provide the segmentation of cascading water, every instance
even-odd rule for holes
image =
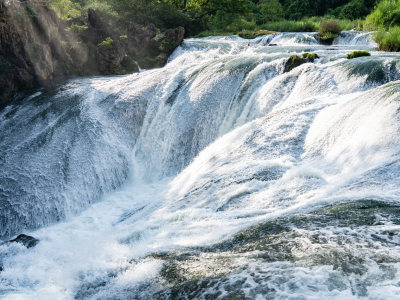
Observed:
[[[283,33],[247,40],[236,37],[216,37],[186,40],[174,53],[165,67],[123,77],[76,79],[52,92],[39,92],[27,98],[21,97],[0,111],[0,234],[5,240],[23,231],[41,240],[36,247],[28,249],[17,243],[0,244],[0,298],[13,299],[352,299],[394,299],[400,297],[400,187],[398,180],[400,173],[400,60],[396,54],[374,51],[370,33],[344,32],[332,46],[319,45],[314,33]],[[284,73],[284,63],[292,53],[316,52],[321,58]],[[347,60],[344,55],[358,49],[371,50],[373,56]]]

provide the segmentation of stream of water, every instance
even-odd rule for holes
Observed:
[[[0,236],[4,241],[0,246],[0,298],[15,299],[400,299],[400,56],[395,53],[377,52],[370,32],[342,32],[331,46],[320,45],[314,33],[282,33],[246,40],[234,36],[187,39],[173,54],[164,68],[145,71],[127,76],[75,79],[51,91],[41,91],[29,96],[20,96],[0,112]],[[284,73],[284,65],[290,54],[317,53],[320,58]],[[27,248],[21,244],[4,242],[21,232],[41,240],[34,248]],[[345,55],[354,50],[369,50],[372,56],[347,60]]]

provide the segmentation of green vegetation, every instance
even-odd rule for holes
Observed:
[[[338,34],[340,33],[341,29],[338,22],[334,20],[328,20],[321,22],[321,23],[319,27],[318,34],[321,40],[326,41],[333,41],[333,39],[337,38]]]
[[[301,21],[286,20],[282,20],[274,22],[270,22],[262,25],[260,27],[264,29],[267,29],[272,31],[285,32],[315,32],[318,27],[318,25],[306,19]]]
[[[365,21],[365,29],[374,30],[384,29],[387,30],[393,26],[400,25],[400,0],[383,0],[378,3],[376,7],[370,15],[368,15]]]
[[[105,40],[98,44],[99,47],[107,48],[108,49],[112,49],[113,47],[113,42],[114,42],[112,38],[111,37],[107,37]]]
[[[373,8],[377,0],[237,0],[50,0],[51,5],[62,19],[69,20],[84,19],[88,7],[93,8],[112,25],[117,28],[126,28],[132,21],[138,24],[147,25],[151,23],[162,31],[166,29],[181,26],[185,28],[187,36],[197,36],[229,34],[238,34],[242,32],[242,36],[251,36],[250,32],[256,32],[261,30],[276,31],[306,32],[317,31],[321,23],[334,19],[342,30],[362,28],[362,20]],[[329,40],[335,33],[323,32],[322,37]],[[120,30],[121,35],[126,34]],[[79,26],[85,25],[80,22]]]
[[[315,59],[319,58],[318,54],[314,53],[303,53],[302,56],[295,55],[291,55],[287,61],[286,62],[284,68],[284,72],[288,72],[297,67],[305,63],[309,62],[313,62],[316,60]]]
[[[400,0],[382,0],[377,4],[375,9],[366,18],[364,25],[364,29],[369,30],[377,30],[376,35],[375,33],[374,38],[377,43],[380,50],[385,51],[400,51]]]
[[[393,26],[395,27],[390,27],[388,31],[383,30],[376,32],[374,38],[378,45],[379,49],[379,50],[386,51],[391,51],[396,52],[400,51],[400,26]]]
[[[67,30],[74,33],[79,35],[80,34],[81,34],[87,30],[88,28],[88,26],[86,25],[81,25],[73,24],[68,28],[67,29]]]
[[[358,51],[354,51],[346,55],[347,60],[348,59],[352,59],[365,56],[370,56],[370,53],[367,51],[362,50]]]
[[[314,60],[319,58],[318,54],[314,53],[303,53],[302,56],[304,58],[311,62],[314,62]]]
[[[307,59],[301,57],[297,55],[293,55],[289,57],[289,58],[285,64],[284,68],[284,72],[288,72],[297,67],[307,62]]]
[[[266,35],[274,33],[274,32],[266,30],[261,30],[253,31],[245,30],[243,31],[238,33],[239,36],[245,39],[253,39],[259,36]]]
[[[235,34],[248,39],[273,32],[312,32],[317,31],[322,41],[329,43],[336,37],[340,31],[353,29],[376,30],[380,31],[374,36],[380,49],[387,51],[400,51],[400,0],[294,0],[50,0],[51,6],[63,19],[74,21],[69,30],[78,34],[86,30],[85,18],[89,7],[94,8],[111,25],[116,28],[120,36],[126,36],[127,28],[132,21],[145,26],[152,23],[161,31],[180,26],[185,28],[186,36],[228,35]],[[168,48],[168,44],[162,46]]]

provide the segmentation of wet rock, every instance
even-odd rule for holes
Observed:
[[[162,33],[156,34],[155,27],[151,24],[145,28],[143,28],[138,25],[132,24],[130,28],[131,29],[128,35],[128,54],[134,56],[141,66],[147,69],[149,68],[160,67],[165,65],[170,54],[174,51],[176,47],[180,45],[184,39],[185,31],[183,27],[178,27],[173,29],[169,29]]]
[[[24,234],[19,234],[15,239],[8,241],[12,243],[14,242],[22,244],[28,248],[30,248],[36,246],[39,242],[39,240],[31,236],[26,235]]]
[[[307,62],[307,59],[301,57],[297,55],[293,55],[289,57],[289,58],[286,62],[284,68],[284,72],[288,72],[297,67]]]
[[[295,55],[290,56],[288,60],[286,62],[284,68],[284,72],[288,72],[297,67],[305,63],[310,62],[314,62],[315,58],[316,59],[320,57],[315,53],[303,53],[302,57]]]

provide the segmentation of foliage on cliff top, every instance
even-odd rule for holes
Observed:
[[[107,17],[107,21],[118,27],[122,27],[131,22],[145,25],[152,23],[162,30],[179,26],[184,26],[188,35],[196,35],[201,31],[210,30],[216,32],[226,32],[235,33],[244,30],[254,31],[261,29],[276,31],[315,31],[319,27],[314,20],[306,19],[313,16],[329,18],[354,19],[363,17],[370,12],[374,5],[376,0],[333,0],[329,1],[323,0],[49,0],[52,6],[62,18],[69,20],[84,17],[89,7],[96,9],[98,13]]]

